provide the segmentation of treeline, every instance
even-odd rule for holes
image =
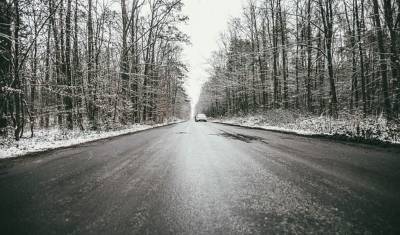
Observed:
[[[96,129],[121,124],[148,122],[160,122],[173,117],[186,118],[190,111],[190,103],[182,85],[187,69],[181,60],[182,44],[187,42],[187,36],[178,29],[179,25],[188,19],[181,14],[182,0],[121,0],[117,1],[71,0],[0,0],[0,134],[4,136],[11,132],[17,140],[22,136],[25,128],[29,127],[33,136],[35,127],[46,128],[53,126],[64,128]]]
[[[234,115],[241,113],[245,114],[262,110],[277,109],[285,109],[317,115],[329,115],[336,118],[341,114],[378,115],[383,114],[390,120],[398,119],[400,100],[400,1],[384,0],[297,0],[250,0],[243,10],[243,16],[231,20],[228,30],[221,37],[221,49],[215,53],[211,59],[211,71],[209,81],[204,85],[197,110],[212,116]]]

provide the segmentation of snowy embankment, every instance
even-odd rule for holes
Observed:
[[[324,116],[319,117],[303,115],[281,110],[274,111],[269,111],[265,114],[261,114],[221,118],[211,120],[217,122],[242,126],[283,132],[303,135],[316,136],[314,135],[336,137],[340,139],[345,139],[371,143],[374,142],[400,144],[400,124],[390,123],[382,116],[376,117],[370,117],[364,118],[359,115],[341,115],[337,120],[330,117]]]
[[[161,124],[150,125],[142,124],[137,124],[121,127],[116,130],[102,130],[94,131],[88,130],[84,131],[76,130],[71,131],[54,128],[50,129],[36,130],[34,137],[30,138],[30,132],[26,132],[24,137],[18,142],[12,139],[5,139],[0,137],[0,159],[16,157],[32,153],[40,152],[53,149],[72,146],[84,143],[132,133],[153,128],[181,122],[183,120],[175,120],[170,122],[166,122]]]

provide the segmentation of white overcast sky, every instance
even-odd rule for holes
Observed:
[[[207,60],[210,58],[212,51],[218,49],[218,41],[221,32],[222,32],[227,28],[227,24],[230,18],[241,15],[241,9],[244,4],[245,0],[184,0],[185,5],[183,11],[189,18],[187,25],[183,27],[184,32],[188,34],[191,40],[191,45],[185,47],[184,55],[186,64],[189,66],[188,80],[186,84],[188,93],[192,100],[192,104],[196,103],[200,94],[201,86],[207,78]]]

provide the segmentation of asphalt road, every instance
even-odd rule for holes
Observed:
[[[400,234],[400,152],[398,148],[375,147],[314,138],[307,138],[286,134],[228,126],[219,124],[188,122],[165,127],[42,154],[0,162],[0,234],[302,234],[306,233],[327,234]]]

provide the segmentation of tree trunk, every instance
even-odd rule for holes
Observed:
[[[326,51],[328,74],[330,86],[330,112],[331,116],[336,117],[338,116],[337,109],[337,103],[336,90],[334,74],[333,63],[332,38],[333,40],[333,19],[332,0],[325,0],[323,5],[323,0],[319,0],[322,20],[323,20],[324,32],[325,37]]]
[[[93,71],[94,67],[93,63],[94,57],[94,34],[93,30],[92,7],[92,0],[88,0],[88,18],[87,22],[88,36],[88,41],[87,48],[88,52],[87,67],[88,93],[86,99],[88,104],[87,113],[88,111],[88,116],[91,127],[91,129],[95,130],[97,128],[94,99],[94,75]]]
[[[359,0],[353,0],[354,2],[354,8],[356,20],[357,34],[357,41],[360,60],[360,65],[361,87],[361,91],[363,107],[363,114],[366,118],[367,110],[366,87],[365,69],[364,60],[363,44],[361,38],[361,23],[359,18],[358,1]]]
[[[125,0],[121,0],[122,23],[122,46],[121,55],[120,70],[120,74],[122,85],[123,107],[123,111],[122,122],[126,124],[129,110],[127,105],[129,101],[130,100],[128,96],[129,92],[128,93],[129,87],[129,73],[128,75],[129,70],[128,59],[127,42],[128,26],[127,28],[128,18],[127,13],[126,4]]]
[[[11,52],[12,44],[10,39],[12,34],[11,29],[11,16],[10,7],[6,0],[0,0],[0,35],[5,35],[0,37],[0,91],[0,135],[5,136],[7,135],[7,129],[8,121],[6,117],[9,110],[8,107],[10,98],[11,98],[8,92],[2,92],[11,84],[11,76],[10,71],[12,56],[12,50]]]
[[[71,130],[73,129],[73,101],[72,94],[73,96],[72,87],[72,83],[71,60],[71,7],[71,1],[73,0],[67,0],[66,24],[65,37],[66,38],[65,45],[65,76],[66,74],[65,82],[65,86],[67,87],[66,91],[66,95],[64,96],[65,108],[67,115],[66,122],[67,120],[67,128]]]
[[[398,22],[394,23],[393,13],[392,2],[391,0],[384,0],[384,12],[386,24],[388,28],[391,41],[390,44],[390,48],[391,56],[390,56],[392,76],[394,83],[394,92],[393,113],[398,114],[400,103],[400,63],[399,48],[398,43],[400,43],[398,32],[398,26],[394,25],[399,23]],[[400,17],[400,13],[399,15],[398,17]],[[400,2],[399,5],[400,7]]]
[[[307,58],[307,78],[306,82],[307,98],[307,109],[309,112],[313,112],[312,97],[312,84],[311,80],[312,60],[312,39],[311,18],[311,0],[308,0],[307,7]]]
[[[277,69],[278,57],[278,44],[276,24],[277,19],[274,8],[275,7],[273,1],[271,1],[271,6],[272,26],[272,31],[273,51],[273,86],[274,102],[273,107],[275,108],[279,108],[278,99],[278,73]]]
[[[20,77],[19,74],[20,63],[19,62],[19,39],[20,21],[19,4],[19,0],[15,0],[14,3],[14,45],[13,66],[14,80],[11,87],[14,89],[14,104],[15,108],[14,127],[14,136],[15,140],[19,141],[23,126],[22,127],[23,121],[21,117],[23,111],[22,108],[22,99],[21,94],[22,94]]]
[[[279,12],[281,36],[282,54],[282,66],[283,86],[283,100],[284,108],[288,110],[289,104],[289,103],[288,96],[289,98],[287,71],[287,62],[286,41],[286,21],[282,15],[282,11],[281,2],[282,1],[278,0]]]
[[[387,69],[386,58],[385,54],[386,54],[384,39],[384,33],[381,25],[379,11],[379,5],[378,0],[372,0],[373,4],[373,17],[375,22],[376,28],[377,39],[379,54],[379,59],[381,78],[382,91],[383,97],[384,111],[387,118],[390,119],[392,118],[391,107],[390,99],[388,90]]]

